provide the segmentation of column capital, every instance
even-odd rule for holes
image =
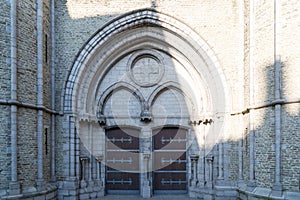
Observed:
[[[79,158],[81,162],[85,162],[90,159],[86,156],[80,156]]]
[[[190,155],[191,162],[192,161],[196,161],[194,162],[198,161],[199,157],[199,155],[195,154],[194,154]]]
[[[95,156],[95,157],[97,161],[97,162],[101,162],[103,160],[104,156],[103,154],[98,154],[96,155]]]
[[[150,152],[145,152],[143,153],[143,157],[145,160],[149,160],[150,156]]]
[[[207,157],[206,155],[206,160],[210,163],[212,163],[214,159],[214,156],[210,155],[208,155]]]

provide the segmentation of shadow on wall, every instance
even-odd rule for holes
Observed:
[[[300,188],[299,182],[300,178],[294,174],[300,174],[298,151],[300,151],[299,145],[300,139],[296,136],[299,129],[300,113],[298,104],[288,99],[281,92],[281,97],[279,101],[275,97],[275,64],[264,67],[258,74],[263,74],[262,79],[257,77],[254,91],[254,105],[250,105],[245,111],[243,115],[244,121],[244,131],[242,139],[237,141],[228,141],[238,148],[239,153],[235,156],[239,157],[239,172],[233,172],[235,180],[240,180],[240,182],[252,187],[266,188],[263,196],[270,197],[272,190],[276,184],[276,153],[280,158],[280,175],[277,177],[283,185],[283,191],[295,192],[299,192]],[[276,123],[280,123],[280,141],[281,145],[280,156],[276,151]],[[280,106],[280,116],[275,114],[275,106]],[[286,77],[281,77],[281,84],[284,84]],[[251,132],[253,129],[253,141],[251,145]],[[253,115],[253,123],[251,129],[251,119],[250,115]],[[229,169],[232,169],[236,163],[231,163]],[[251,156],[251,148],[253,148],[253,153]],[[241,190],[246,190],[243,185]],[[284,63],[282,63],[282,68],[284,68]],[[252,166],[253,171],[250,170]],[[253,158],[253,164],[251,164]]]
[[[105,13],[107,4],[120,3],[116,1],[110,1],[96,2],[95,7],[87,9],[88,4],[69,1],[62,5],[56,4],[59,11],[69,10],[69,16],[58,21],[57,26],[59,30],[60,26],[66,35],[62,35],[57,38],[57,50],[64,52],[58,59],[58,66],[69,66],[69,78],[64,89],[64,99],[61,103],[61,109],[69,116],[77,116],[72,122],[78,129],[78,134],[86,133],[87,140],[80,138],[87,149],[82,149],[82,152],[94,152],[94,145],[91,141],[94,131],[103,134],[98,125],[99,116],[103,117],[103,125],[110,127],[116,126],[149,127],[151,132],[152,127],[180,125],[190,127],[197,140],[198,148],[191,148],[191,152],[196,154],[203,150],[208,143],[204,138],[211,137],[210,150],[219,145],[219,134],[223,134],[223,123],[227,118],[221,115],[228,113],[228,101],[225,97],[227,93],[222,77],[213,77],[209,72],[201,69],[212,67],[217,76],[221,69],[213,63],[208,67],[207,61],[211,62],[210,57],[203,61],[202,57],[208,53],[201,49],[196,52],[192,50],[194,46],[184,30],[177,29],[187,38],[180,39],[176,38],[176,24],[172,27],[160,18],[161,14],[152,9],[145,9],[144,20],[137,18],[128,19],[120,17],[117,9],[112,11],[107,15],[99,16],[92,13]],[[271,106],[252,109],[255,117],[255,154],[254,176],[259,186],[266,187],[272,187],[274,172],[274,129],[273,125],[274,113]],[[79,166],[80,151],[71,152],[73,142],[79,144],[79,138],[72,138],[67,134],[74,134],[73,127],[69,128],[65,137],[73,139],[64,150],[64,154],[57,154],[58,168],[65,170],[64,174],[77,177],[80,173]],[[247,182],[249,171],[246,165],[250,165],[249,159],[250,145],[249,137],[246,130],[245,136],[239,132],[236,137],[223,140],[220,152],[224,149],[232,154],[232,158],[238,156],[238,152],[226,147],[227,143],[242,149],[242,175]],[[273,75],[271,68],[265,75],[266,94],[272,93],[274,89],[271,84]],[[235,162],[231,162],[226,166],[229,172],[228,178],[234,181],[238,179],[237,166],[233,166]],[[154,126],[146,125],[140,120],[142,113],[149,115]],[[58,67],[57,80],[63,81],[67,75],[65,69]],[[74,164],[74,170],[64,168],[63,157],[68,157],[67,163]],[[286,146],[287,155],[292,152],[288,149],[296,148],[299,143],[295,142]],[[282,159],[287,159],[287,163],[297,162],[297,158],[291,160],[286,156],[284,147]],[[164,73],[158,80],[153,75],[161,75],[160,69],[161,65],[165,66]],[[62,147],[63,135],[57,137],[58,145]],[[299,112],[294,116],[286,115],[286,119],[299,117]],[[90,157],[92,166],[97,163],[96,158]],[[155,9],[155,1],[148,5]],[[195,84],[200,86],[199,91],[194,89]],[[111,21],[115,22],[104,25],[104,21]],[[282,136],[282,141],[286,141],[289,137]],[[204,127],[204,122],[214,122]],[[218,157],[218,150],[211,153]],[[132,12],[127,15],[133,17],[136,12]],[[187,42],[187,50],[181,47]],[[69,65],[74,59],[73,68]],[[156,65],[151,72],[147,70]],[[187,107],[187,113],[183,113],[184,108]],[[160,29],[167,26],[170,30]],[[174,112],[174,108],[179,108],[178,112]],[[244,115],[247,121],[249,113]],[[105,27],[98,32],[98,27]],[[191,126],[199,123],[200,127]],[[82,46],[75,59],[74,56]],[[91,172],[87,172],[87,176],[91,176]],[[131,25],[135,20],[137,25]],[[104,89],[111,88],[111,92]],[[266,96],[265,103],[269,103]],[[219,170],[215,164],[215,171]],[[140,50],[145,52],[139,55]],[[61,81],[57,85],[63,85]],[[216,113],[222,113],[219,117]],[[93,36],[88,40],[89,35]],[[161,59],[157,54],[162,55]],[[183,98],[184,103],[180,104]],[[142,9],[145,5],[140,5]],[[94,8],[96,12],[91,12]],[[132,58],[132,62],[128,62]],[[219,122],[216,118],[220,118]]]

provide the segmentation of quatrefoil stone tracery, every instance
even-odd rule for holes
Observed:
[[[129,64],[129,70],[131,78],[137,85],[144,87],[149,87],[159,83],[162,77],[164,72],[164,68],[162,64],[161,59],[159,59],[158,53],[154,52],[147,50],[149,51],[142,51],[132,55],[132,56],[129,61],[128,66]]]

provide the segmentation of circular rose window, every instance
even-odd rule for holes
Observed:
[[[143,50],[145,51],[139,51],[139,52],[132,55],[129,60],[129,65],[130,75],[133,81],[137,84],[144,87],[149,87],[154,85],[158,83],[161,79],[164,73],[164,68],[161,61],[160,56],[157,52],[152,51],[148,50]]]

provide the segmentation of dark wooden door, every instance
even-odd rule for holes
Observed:
[[[179,193],[187,193],[187,178],[186,167],[187,163],[186,152],[186,131],[182,129],[176,128],[163,128],[163,129],[153,132],[153,144],[154,156],[153,165],[154,169],[153,176],[153,183],[154,193],[170,193],[174,192]]]
[[[106,131],[106,192],[109,194],[124,194],[128,193],[130,194],[135,193],[139,193],[140,186],[139,163],[139,131],[132,129],[124,129],[116,128],[114,129],[110,129]]]

